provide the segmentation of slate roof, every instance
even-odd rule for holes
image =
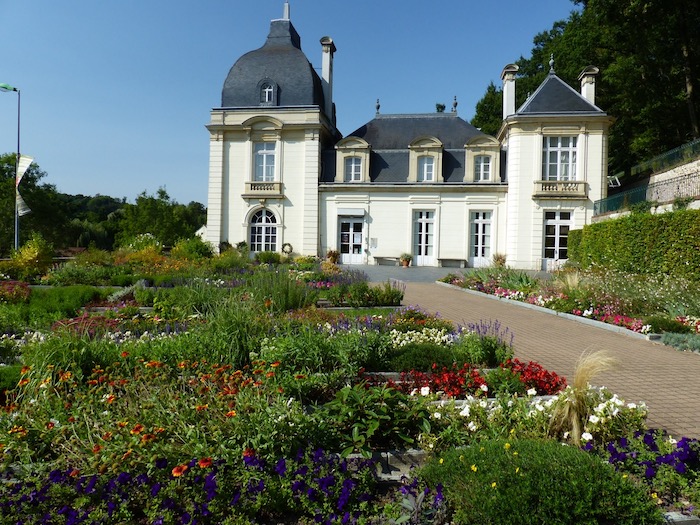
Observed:
[[[465,145],[469,140],[477,136],[487,136],[469,123],[458,117],[456,113],[431,113],[427,114],[379,115],[372,120],[348,135],[361,138],[368,142],[371,148],[370,161],[370,181],[377,183],[396,183],[407,182],[409,169],[409,144],[419,138],[428,136],[438,138],[443,144],[442,176],[436,182],[462,182],[464,177]],[[323,151],[321,182],[333,182],[336,172],[336,150]]]
[[[321,80],[301,49],[300,37],[289,19],[280,19],[271,21],[270,32],[265,43],[261,48],[247,53],[240,57],[229,71],[222,90],[222,107],[260,107],[260,83],[267,78],[277,85],[277,106],[316,106],[325,107]]]
[[[433,136],[439,139],[443,144],[445,149],[462,149],[468,140],[476,136],[485,134],[464,120],[458,117],[456,113],[430,113],[424,114],[377,115],[374,119],[348,135],[361,138],[368,142],[374,150],[389,149],[407,149],[409,144],[419,137],[426,136]]]
[[[548,76],[538,88],[516,112],[516,115],[580,115],[590,114],[595,115],[606,115],[602,110],[590,102],[579,93],[552,72]]]

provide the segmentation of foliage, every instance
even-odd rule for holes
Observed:
[[[350,387],[345,387],[338,392],[334,400],[320,407],[320,414],[324,420],[328,421],[333,429],[339,436],[342,450],[341,456],[345,457],[354,452],[360,452],[368,457],[373,450],[403,448],[414,443],[420,429],[425,427],[428,415],[427,405],[422,398],[410,398],[397,390],[386,385],[370,386],[361,383]]]
[[[700,335],[692,334],[663,333],[661,342],[666,345],[671,346],[680,350],[700,353]]]
[[[690,333],[694,331],[690,327],[678,320],[669,318],[668,316],[660,315],[651,316],[644,319],[644,323],[649,326],[649,331],[652,333],[657,334],[669,332],[674,333]]]
[[[212,257],[213,253],[213,248],[210,243],[206,242],[200,236],[194,236],[194,237],[179,239],[175,244],[171,251],[171,255],[176,258],[180,258],[190,260],[199,260]]]
[[[7,281],[0,281],[0,303],[22,303],[28,301],[30,294],[30,288],[26,282],[9,280]]]
[[[264,251],[255,253],[255,260],[261,264],[278,265],[282,262],[282,256],[280,253],[272,251]]]
[[[574,447],[567,447],[553,441],[497,439],[463,449],[449,451],[430,461],[419,473],[420,479],[430,486],[441,484],[448,508],[453,512],[453,523],[507,524],[518,523],[525,525],[545,523],[554,524],[586,523],[595,524],[615,523],[634,525],[641,523],[663,523],[662,516],[647,491],[599,460]]]
[[[30,239],[16,251],[12,252],[11,260],[5,270],[14,277],[26,281],[34,281],[44,275],[51,266],[54,252],[53,246],[49,243],[38,233],[34,233]]]
[[[172,200],[164,188],[160,188],[153,197],[145,192],[141,193],[136,199],[135,204],[125,204],[119,220],[119,230],[116,241],[122,246],[128,244],[129,240],[139,235],[149,233],[162,242],[165,246],[172,246],[181,238],[189,238],[193,236],[198,228],[206,221],[205,209],[201,204],[194,202],[184,205]]]
[[[584,269],[594,265],[602,265],[614,270],[642,274],[669,274],[677,278],[700,279],[700,210],[680,210],[656,215],[644,214],[635,214],[585,226],[576,253],[577,261]]]

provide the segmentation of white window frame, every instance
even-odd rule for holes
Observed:
[[[577,136],[543,136],[542,165],[542,180],[547,181],[576,181],[577,147]]]
[[[274,142],[256,142],[254,146],[254,172],[253,180],[256,182],[273,182],[275,179],[276,145]]]
[[[269,83],[264,83],[261,88],[261,103],[265,104],[269,104],[273,103],[274,99],[274,87]]]
[[[490,155],[476,155],[474,158],[474,182],[485,182],[491,180],[491,168],[492,164]]]
[[[277,251],[278,223],[274,213],[267,209],[260,209],[251,216],[249,229],[250,251],[253,253],[267,251]]]
[[[435,157],[432,155],[422,155],[417,158],[418,163],[417,182],[434,182],[435,178],[434,174],[435,172]]]
[[[362,182],[362,160],[360,157],[350,156],[344,158],[344,182]]]

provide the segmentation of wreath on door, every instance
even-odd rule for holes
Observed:
[[[282,246],[282,252],[287,255],[291,254],[293,252],[293,248],[291,244],[289,243],[284,243]]]

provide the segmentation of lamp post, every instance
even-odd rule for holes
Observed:
[[[18,188],[19,171],[20,161],[20,134],[21,112],[21,97],[20,90],[7,84],[0,83],[0,91],[8,92],[9,91],[13,91],[17,93],[17,142],[16,163],[15,176],[15,191],[17,194]],[[18,251],[19,245],[19,221],[18,202],[17,195],[15,195],[14,229],[14,249]]]

